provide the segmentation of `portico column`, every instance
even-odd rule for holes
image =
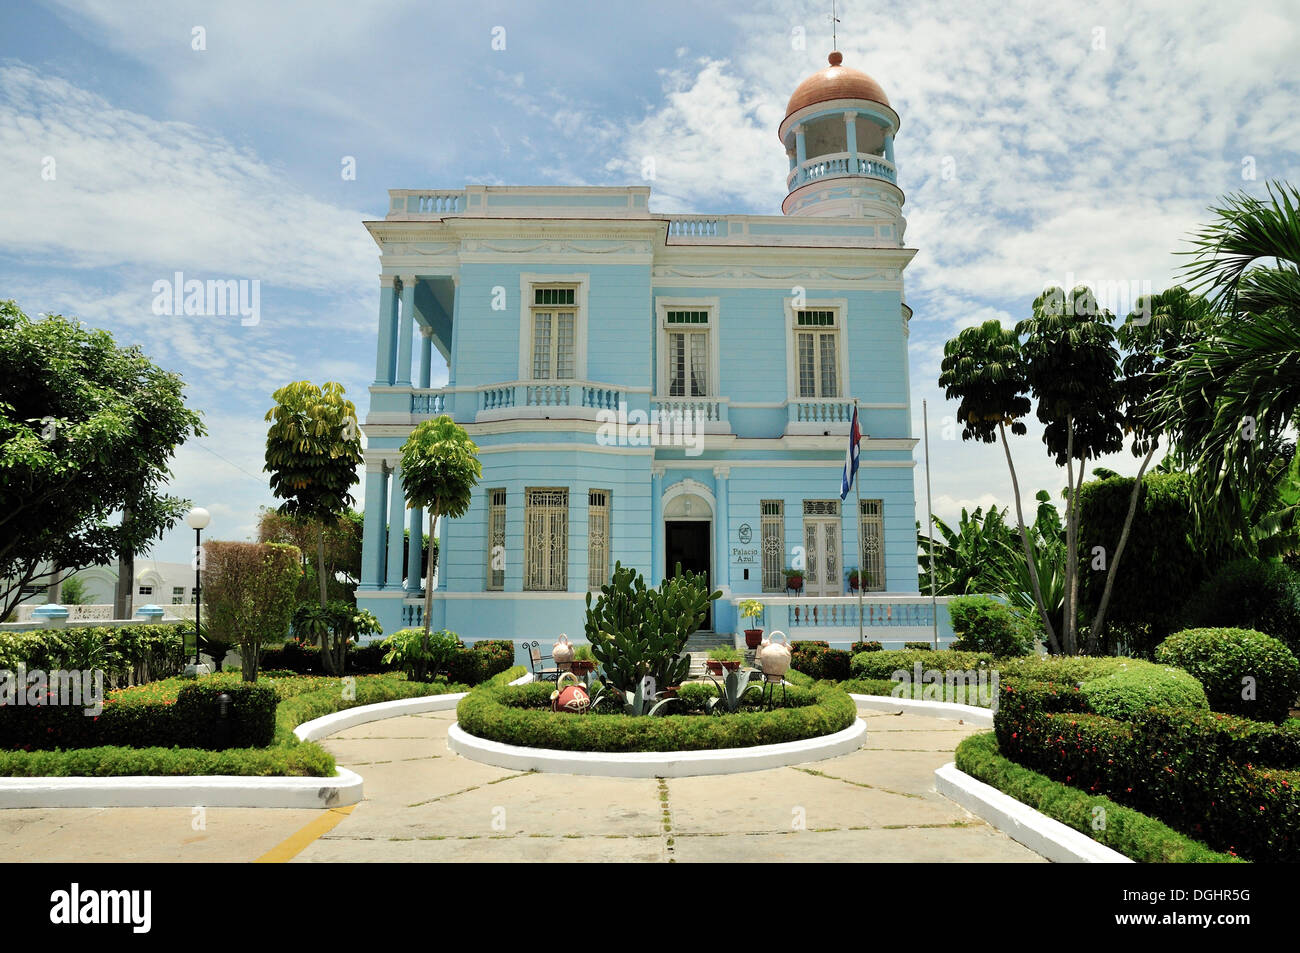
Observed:
[[[729,536],[729,467],[718,467],[713,470],[715,481],[715,498],[716,510],[714,516],[714,588],[723,590],[724,596],[730,593],[728,540]]]
[[[804,127],[801,125],[796,125],[794,129],[796,137],[796,161],[797,167],[801,170],[797,178],[796,182],[801,181],[804,175],[802,167],[806,159],[806,144]]]
[[[414,507],[409,510],[409,541],[406,573],[407,577],[406,587],[408,592],[417,594],[423,592],[423,568],[422,551],[423,529],[423,509],[419,507]]]
[[[432,328],[422,326],[420,330],[421,336],[419,383],[420,388],[427,389],[431,387]]]
[[[846,132],[847,152],[852,156],[856,157],[858,150],[857,146],[856,123],[856,113],[847,110],[844,114],[844,120],[846,128]]]
[[[398,318],[396,293],[394,287],[394,276],[384,275],[380,277],[380,297],[375,385],[388,385],[392,383],[392,375]]]
[[[366,471],[365,504],[363,530],[363,545],[361,575],[359,589],[379,589],[383,587],[383,581],[386,515],[385,473],[382,464],[369,464]]]
[[[400,321],[398,333],[397,367],[395,381],[396,385],[411,385],[411,363],[412,339],[414,320],[414,300],[416,280],[414,276],[402,276],[401,305]]]
[[[404,489],[399,468],[395,464],[390,473],[390,486],[388,516],[387,569],[386,589],[402,589],[404,568],[403,561],[403,535],[405,507]]]
[[[651,486],[651,584],[656,586],[664,577],[664,531],[662,501],[664,469],[653,467],[651,475],[652,479]]]

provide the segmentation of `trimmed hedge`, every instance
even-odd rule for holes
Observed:
[[[852,694],[908,698],[919,700],[930,700],[970,705],[989,709],[996,698],[991,686],[987,697],[982,696],[978,685],[950,685],[946,682],[933,685],[909,682],[905,683],[879,679],[852,679],[838,683],[840,688]]]
[[[475,736],[508,744],[559,750],[623,752],[701,750],[757,746],[821,736],[842,730],[857,720],[856,706],[848,695],[833,686],[788,687],[789,707],[715,715],[626,716],[620,713],[577,715],[550,711],[551,683],[541,683],[515,687],[489,684],[476,688],[460,702],[456,713],[461,728]]]
[[[1033,651],[1037,636],[1036,628],[1015,610],[1004,603],[987,596],[962,596],[951,599],[948,605],[949,614],[956,639],[951,648],[964,651],[987,652],[999,657],[1025,656]]]
[[[1129,664],[1127,669],[1084,681],[1081,686],[1081,691],[1090,710],[1096,714],[1127,721],[1143,717],[1152,706],[1208,710],[1209,706],[1204,690],[1196,678],[1177,668]]]
[[[1012,678],[1004,680],[994,725],[1001,753],[1018,764],[1091,793],[1103,794],[1124,805],[1155,816],[1185,834],[1234,855],[1262,861],[1300,861],[1300,735],[1292,729],[1194,709],[1150,707],[1138,719],[1123,721],[1091,713],[1088,696],[1080,687]]]
[[[957,670],[961,671],[987,669],[992,667],[993,658],[992,654],[946,650],[935,651],[927,648],[923,650],[885,650],[860,653],[852,658],[850,668],[852,679],[889,680],[895,671],[904,670],[911,674],[916,663],[920,663],[922,669]]]
[[[1098,795],[1089,794],[1016,764],[999,754],[995,734],[989,732],[970,735],[956,747],[955,762],[958,769],[1137,862],[1144,863],[1226,863],[1241,862],[1239,858],[1215,851],[1181,834],[1159,820]]]
[[[828,679],[838,681],[849,678],[851,654],[845,650],[831,649],[825,642],[809,641],[796,641],[791,643],[791,667],[817,680]]]
[[[171,677],[182,671],[187,660],[183,637],[190,627],[188,623],[142,623],[119,626],[79,626],[0,633],[0,669],[15,671],[22,665],[31,670],[103,670],[107,688],[117,688]]]
[[[442,674],[451,682],[476,685],[513,666],[515,654],[514,642],[510,640],[481,640],[458,651]],[[285,670],[301,674],[322,674],[319,649],[290,640],[282,646],[263,651],[261,666],[266,669]],[[387,651],[380,640],[365,645],[349,644],[345,662],[345,674],[354,675],[391,673],[398,670],[396,663],[384,663],[383,658]]]
[[[1285,720],[1300,691],[1300,663],[1284,643],[1263,633],[1247,629],[1188,629],[1170,636],[1156,650],[1156,660],[1188,670],[1204,685],[1211,709],[1266,721],[1279,722]],[[1254,678],[1253,693],[1246,693],[1243,680],[1248,677]]]

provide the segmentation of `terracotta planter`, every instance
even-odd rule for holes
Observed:
[[[804,585],[804,579],[802,575],[790,576],[786,578],[786,587],[789,589],[801,590]]]
[[[757,649],[761,642],[763,631],[762,629],[745,629],[745,635],[746,645],[749,650]]]
[[[706,669],[711,674],[720,675],[723,670],[723,663],[720,661],[712,659],[706,659]]]
[[[578,675],[585,675],[594,671],[597,664],[595,660],[589,660],[575,659],[570,663],[572,672]]]
[[[735,671],[741,666],[742,662],[740,661],[731,661],[730,660],[721,662],[722,667],[728,671]]]
[[[658,693],[661,698],[677,698],[680,685],[674,685],[663,689]]]

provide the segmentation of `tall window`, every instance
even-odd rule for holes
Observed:
[[[534,291],[532,319],[533,378],[541,380],[558,379],[572,379],[574,375],[576,349],[575,340],[575,329],[577,317],[575,301],[575,289],[571,287],[536,287]]]
[[[796,338],[799,393],[800,398],[840,397],[838,376],[839,354],[839,337],[835,310],[798,310],[796,314]]]
[[[883,505],[881,500],[861,500],[860,505],[860,540],[861,554],[859,566],[866,574],[862,584],[866,591],[884,591],[885,585],[883,527]]]
[[[708,310],[671,310],[666,312],[667,335],[668,397],[704,397],[709,395],[710,344],[708,327],[709,315]]]
[[[489,504],[487,562],[486,571],[486,590],[502,590],[504,585],[505,563],[506,489],[490,489],[488,493]]]
[[[563,591],[567,589],[568,501],[568,490],[564,488],[531,488],[526,491],[525,516],[525,589],[540,591]]]
[[[185,588],[183,587],[172,587],[172,604],[177,606],[184,603]]]
[[[588,569],[589,573],[588,586],[589,590],[598,590],[609,581],[610,521],[610,491],[591,489],[589,493],[588,516]]]
[[[784,564],[784,525],[783,502],[779,500],[763,500],[760,505],[761,513],[760,527],[762,570],[762,591],[767,592],[781,592],[785,589]]]

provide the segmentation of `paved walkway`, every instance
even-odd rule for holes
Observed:
[[[65,809],[0,811],[0,843],[8,857],[36,860],[349,861],[709,861],[1043,861],[1040,857],[933,791],[933,770],[949,760],[956,744],[974,729],[946,719],[860,710],[868,726],[866,744],[855,753],[822,762],[738,775],[673,779],[609,779],[512,772],[459,758],[447,749],[445,736],[455,712],[405,716],[351,728],[324,741],[340,762],[365,777],[365,799],[353,808],[330,811],[212,809],[199,821],[189,809]]]

